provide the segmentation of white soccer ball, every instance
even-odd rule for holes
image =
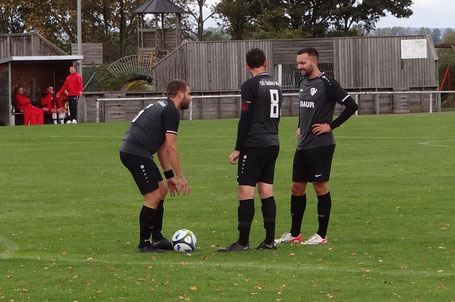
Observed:
[[[176,231],[172,237],[172,243],[175,251],[185,253],[187,253],[191,252],[196,248],[197,244],[197,239],[195,235],[192,231],[185,229],[181,229],[177,231]]]

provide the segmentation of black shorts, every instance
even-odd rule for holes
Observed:
[[[239,158],[237,180],[240,185],[256,186],[257,182],[262,182],[270,184],[273,184],[275,167],[275,163],[279,152],[279,146],[272,146],[270,147],[246,147],[245,150],[241,152]]]
[[[135,155],[123,152],[120,152],[120,158],[123,164],[131,173],[140,191],[143,195],[154,191],[159,188],[158,182],[162,181],[163,179],[159,170],[152,158],[148,158]]]
[[[300,150],[296,150],[293,163],[293,173],[292,182],[325,182],[329,181],[332,161],[335,145],[330,145],[328,146],[324,146],[311,149]]]

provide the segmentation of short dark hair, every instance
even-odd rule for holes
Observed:
[[[310,47],[300,49],[297,53],[297,55],[300,55],[306,53],[310,56],[313,56],[319,59],[319,55],[318,51],[314,48]]]
[[[262,49],[257,48],[253,48],[248,51],[246,55],[246,61],[247,65],[251,68],[257,68],[263,66],[266,60],[266,58],[265,54]]]
[[[166,89],[166,93],[168,97],[175,97],[178,93],[180,91],[185,92],[186,90],[189,85],[186,81],[182,80],[172,80],[172,81],[168,83]]]

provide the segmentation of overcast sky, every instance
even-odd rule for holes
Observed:
[[[414,4],[410,7],[413,11],[413,15],[406,19],[404,18],[400,19],[390,16],[381,19],[376,25],[377,28],[392,27],[396,26],[403,27],[414,27],[421,28],[419,27],[438,28],[455,28],[455,0],[413,0]]]
[[[393,27],[397,26],[402,27],[414,27],[421,28],[419,27],[438,28],[451,28],[455,29],[455,0],[413,0],[413,4],[411,7],[413,14],[410,18],[404,19],[400,19],[390,16],[384,17],[376,24],[376,28]],[[208,20],[205,27],[217,27],[216,23],[212,20]],[[208,0],[207,4],[214,4],[219,2],[219,0]],[[208,11],[206,11],[204,15],[208,15]]]

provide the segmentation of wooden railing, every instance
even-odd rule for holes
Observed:
[[[379,92],[350,92],[350,94],[359,106],[359,110],[355,114],[413,113],[418,112],[425,112],[432,113],[441,111],[441,94],[454,94],[455,91],[383,91]],[[89,100],[89,104],[86,108],[91,114],[85,113],[92,116],[87,121],[92,122],[127,121],[132,120],[137,113],[148,104],[165,99],[163,96],[155,96],[151,97],[99,97]],[[239,117],[241,105],[240,94],[236,93],[216,95],[194,95],[189,109],[181,112],[182,119],[200,119],[235,118]],[[282,116],[294,116],[298,115],[298,108],[299,104],[298,93],[293,92],[291,93],[283,93]],[[337,103],[335,114],[339,114],[343,107]]]

